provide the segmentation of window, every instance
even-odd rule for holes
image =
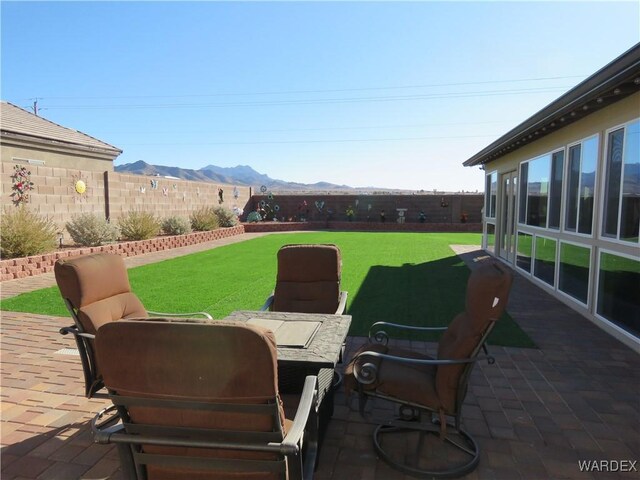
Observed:
[[[606,172],[603,217],[603,236],[629,242],[638,243],[640,220],[640,119],[632,123],[609,133],[606,161]]]
[[[556,240],[544,237],[536,236],[535,243],[534,276],[554,287],[555,281],[556,247],[557,243]]]
[[[528,225],[546,228],[549,186],[550,156],[547,155],[530,161],[529,162],[527,188],[527,209],[526,224]]]
[[[488,174],[486,178],[485,197],[485,216],[489,218],[495,218],[496,216],[497,185],[497,172],[493,172]]]
[[[559,272],[558,288],[562,291],[586,305],[588,299],[591,250],[581,246],[565,243],[561,243],[560,249]]]
[[[615,323],[636,336],[640,336],[640,261],[606,252],[600,252],[597,298],[597,313],[603,317]]]
[[[560,225],[560,220],[561,202],[563,178],[564,166],[564,151],[557,151],[552,156],[549,202],[548,227],[552,229],[559,229]]]
[[[533,237],[532,235],[526,233],[518,232],[517,248],[516,261],[516,265],[527,272],[531,272],[532,243]]]
[[[486,227],[486,250],[493,253],[495,252],[495,225],[487,222]]]
[[[520,167],[520,180],[519,203],[519,212],[518,221],[522,224],[526,223],[527,213],[527,192],[528,176],[528,172],[529,162],[523,162]]]
[[[559,229],[564,161],[564,150],[552,153],[522,163],[520,168],[521,188],[519,196],[519,223],[537,227]]]
[[[565,216],[565,230],[589,235],[592,233],[594,193],[598,151],[598,137],[594,136],[579,144],[571,146],[569,150],[568,183]]]

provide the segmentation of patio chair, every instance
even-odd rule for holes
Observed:
[[[266,311],[331,314],[344,315],[348,293],[341,290],[341,273],[342,263],[340,249],[334,244],[292,244],[281,247],[277,254],[277,274],[275,290],[262,306],[261,311]],[[317,372],[301,370],[294,366],[280,366],[280,389],[284,392],[299,392],[304,378],[309,374],[317,374],[319,395],[321,406],[320,416],[321,422],[320,429],[322,438],[334,410],[333,391],[341,382],[341,375],[332,368],[324,368]]]
[[[150,316],[160,316],[189,317],[200,316],[211,319],[210,315],[204,312],[175,314],[147,311],[136,295],[131,290],[126,268],[123,259],[119,255],[107,253],[99,253],[65,259],[59,259],[54,266],[56,281],[64,301],[74,321],[74,325],[60,329],[62,335],[73,334],[75,339],[83,367],[85,383],[85,395],[90,398],[103,387],[101,372],[94,353],[93,340],[98,329],[108,323],[122,319],[133,318],[146,318]]]
[[[382,459],[393,467],[409,475],[446,478],[461,476],[473,470],[479,462],[479,448],[477,442],[461,426],[462,408],[468,386],[469,377],[476,362],[485,359],[491,364],[495,361],[487,352],[485,342],[506,307],[512,281],[512,272],[499,261],[489,260],[476,267],[468,279],[466,294],[466,310],[455,317],[448,327],[412,327],[383,322],[373,324],[370,331],[369,342],[358,350],[346,369],[345,382],[348,392],[357,391],[359,395],[360,414],[365,416],[365,405],[368,398],[374,397],[395,403],[399,406],[399,416],[393,419],[375,420],[378,425],[373,436],[375,450]],[[436,358],[417,352],[387,345],[389,338],[386,331],[393,328],[408,329],[412,332],[442,330]],[[410,462],[406,450],[401,457],[390,447],[383,445],[383,439],[390,434],[404,434],[417,431],[418,440],[416,454]],[[425,434],[439,435],[448,449],[445,454],[446,462],[435,465],[441,459],[425,458],[421,453]],[[486,356],[477,356],[482,348]],[[455,458],[454,466],[448,462]]]
[[[340,251],[336,245],[315,245],[295,244],[281,247],[277,255],[278,266],[275,290],[260,310],[267,310],[285,312],[344,314],[348,293],[340,290],[341,270],[342,265]]]
[[[292,480],[311,479],[317,450],[317,432],[314,428],[316,377],[308,377],[293,418],[286,417],[277,386],[277,353],[274,333],[258,326],[220,321],[205,323],[168,322],[152,319],[147,321],[125,320],[104,325],[96,334],[96,354],[102,369],[104,382],[113,404],[99,412],[92,422],[94,440],[101,444],[113,443],[117,445],[123,474],[126,479],[218,480],[237,479],[267,480],[286,479]]]

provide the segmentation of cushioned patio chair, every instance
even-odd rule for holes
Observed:
[[[96,443],[117,443],[124,477],[130,479],[214,480],[241,479],[263,480],[290,479],[312,479],[317,448],[317,432],[314,428],[316,377],[306,378],[304,390],[297,400],[298,409],[292,418],[286,417],[277,386],[277,353],[274,333],[258,326],[227,322],[191,323],[151,319],[146,321],[125,320],[104,325],[96,334],[96,354],[102,369],[104,382],[113,405],[101,411],[93,420],[92,427]]]
[[[261,310],[288,312],[338,314],[344,314],[348,293],[340,290],[342,260],[340,251],[336,245],[315,245],[295,244],[281,247],[277,255],[277,275],[275,289],[273,293],[266,301]]]
[[[472,471],[479,462],[479,448],[476,442],[461,426],[462,409],[470,374],[476,362],[482,359],[494,362],[491,356],[477,356],[482,348],[486,352],[485,342],[506,306],[512,281],[512,272],[499,261],[487,260],[473,270],[468,280],[466,295],[466,310],[455,317],[448,327],[410,327],[383,322],[372,325],[368,343],[358,350],[346,369],[345,382],[348,392],[358,391],[361,415],[365,416],[365,402],[372,397],[386,400],[399,405],[399,418],[377,420],[378,426],[374,433],[374,447],[378,455],[393,467],[409,475],[429,477],[457,477]],[[433,330],[443,331],[435,358],[413,351],[389,346],[387,330],[395,328],[406,329],[415,332]],[[425,433],[438,435],[451,447],[444,457],[455,462],[436,465],[421,453]],[[408,463],[406,451],[398,457],[391,442],[385,447],[383,439],[391,434],[406,434],[418,431],[417,455]]]
[[[121,256],[107,252],[58,260],[54,267],[56,281],[64,301],[74,321],[74,325],[60,330],[63,335],[72,333],[76,341],[83,368],[85,380],[85,395],[90,398],[102,387],[101,371],[94,355],[93,339],[98,329],[105,324],[122,319],[133,318],[146,318],[150,316],[162,316],[189,317],[200,316],[211,319],[210,315],[204,312],[176,314],[147,311],[136,295],[131,290],[125,264]]]
[[[345,310],[348,293],[341,290],[342,259],[339,248],[332,244],[290,244],[280,248],[277,254],[277,270],[276,285],[273,293],[266,301],[261,310],[284,312],[313,313],[343,315]],[[317,375],[318,381],[319,398],[321,402],[320,427],[322,437],[334,410],[333,390],[341,381],[340,375],[332,369],[322,369],[318,372],[302,371],[296,367],[281,367],[280,376],[280,390],[287,393],[299,391],[303,380],[307,374]]]

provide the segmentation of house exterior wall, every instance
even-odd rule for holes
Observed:
[[[622,100],[485,165],[485,174],[490,177],[495,171],[497,183],[495,218],[491,217],[490,207],[486,202],[491,202],[491,195],[485,192],[485,204],[483,219],[483,246],[492,254],[501,258],[514,266],[519,272],[557,297],[636,350],[640,352],[640,342],[637,329],[609,320],[598,312],[599,293],[598,288],[601,253],[610,253],[633,262],[639,258],[640,246],[637,239],[630,241],[608,238],[602,234],[605,179],[607,175],[607,159],[608,137],[611,130],[620,126],[628,125],[640,118],[640,92]],[[520,189],[523,185],[521,166],[529,161],[554,152],[563,152],[563,171],[559,228],[540,227],[528,224],[528,217],[521,221]],[[591,138],[597,139],[596,177],[593,192],[593,220],[591,234],[578,233],[566,228],[567,207],[568,171],[570,147]],[[568,294],[559,286],[560,252],[561,247],[564,253],[574,249],[589,258],[588,291],[585,299],[579,300]],[[504,250],[509,240],[502,235],[510,229],[506,217],[505,179],[507,172],[514,172],[518,183],[513,211],[514,219],[513,223],[515,246],[512,252]],[[544,243],[555,244],[555,260],[554,271],[549,270],[547,280],[541,280],[536,274],[536,244],[541,247]],[[528,242],[532,243],[529,271],[526,258],[517,254],[522,243],[528,249]],[[637,326],[639,314],[636,310],[632,325]],[[639,286],[631,284],[627,288],[637,290]],[[544,262],[540,260],[541,269]]]
[[[23,163],[28,164],[28,160],[34,160],[39,163],[44,162],[44,167],[53,168],[68,168],[72,165],[79,170],[97,172],[114,171],[113,162],[116,155],[90,151],[85,149],[76,149],[45,142],[30,142],[25,140],[3,137],[0,147],[0,157],[2,163]]]

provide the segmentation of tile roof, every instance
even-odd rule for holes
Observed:
[[[17,134],[57,142],[93,149],[108,150],[117,155],[123,151],[109,144],[76,130],[62,126],[29,112],[10,103],[3,101],[0,104],[0,130],[3,134],[8,133]]]

